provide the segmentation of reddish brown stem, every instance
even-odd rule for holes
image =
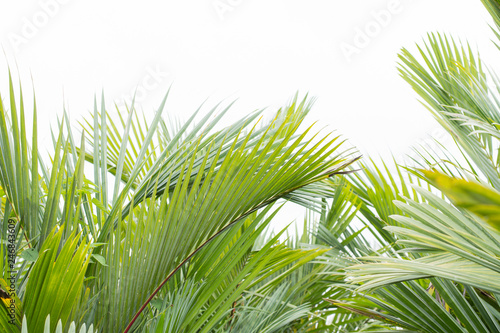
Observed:
[[[256,211],[276,201],[286,195],[300,188],[325,178],[328,178],[338,174],[348,174],[356,171],[357,170],[343,171],[337,171],[348,166],[361,157],[360,156],[351,160],[334,170],[330,171],[326,174],[298,187],[288,190],[281,194],[276,196],[252,209],[236,219],[223,228],[204,242],[183,260],[162,282],[153,292],[137,312],[125,329],[123,333],[128,333],[137,319],[151,301],[161,289],[175,273],[199,251],[215,238],[227,230],[236,223]]]

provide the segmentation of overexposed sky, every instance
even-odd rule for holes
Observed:
[[[6,55],[0,55],[0,94],[7,96],[7,62],[29,91],[33,76],[39,111],[39,131],[44,141],[48,143],[49,124],[53,124],[65,105],[75,123],[93,107],[93,95],[104,89],[108,106],[130,97],[137,87],[140,105],[145,112],[152,113],[171,84],[173,89],[166,108],[170,114],[185,118],[208,98],[208,107],[222,100],[239,99],[227,118],[227,123],[257,108],[282,106],[298,91],[316,97],[317,101],[309,119],[343,135],[364,154],[388,156],[390,150],[397,156],[408,152],[411,145],[424,141],[429,134],[439,135],[436,124],[425,109],[417,102],[416,96],[398,74],[396,69],[397,53],[402,47],[412,48],[426,33],[438,31],[461,37],[480,49],[485,60],[498,58],[497,51],[490,42],[492,34],[488,26],[489,18],[479,0],[313,0],[306,1],[216,0],[166,1],[27,0],[13,1],[0,0],[0,43]],[[360,37],[360,31],[368,32],[368,38]]]
[[[152,112],[169,86],[173,83],[167,112],[185,117],[209,97],[209,106],[223,100],[239,99],[227,120],[235,119],[252,110],[265,107],[279,107],[288,101],[296,91],[316,97],[317,101],[309,120],[317,121],[344,135],[366,155],[387,154],[390,150],[398,155],[436,129],[436,124],[416,100],[416,96],[396,72],[397,53],[401,47],[411,47],[428,32],[439,31],[466,38],[481,49],[485,58],[497,56],[489,41],[492,36],[488,26],[489,19],[479,0],[320,0],[306,1],[210,0],[174,1],[111,1],[45,0],[10,1],[0,0],[0,43],[6,55],[0,56],[1,92],[5,96],[7,60],[14,71],[17,64],[22,82],[29,89],[33,75],[43,127],[60,115],[64,102],[75,121],[93,107],[93,95],[103,89],[109,103],[129,98],[138,86],[140,104],[145,112]],[[359,32],[368,30],[372,34],[364,41]]]

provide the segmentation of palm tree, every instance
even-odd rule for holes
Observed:
[[[462,332],[500,332],[500,157],[499,152],[500,126],[500,82],[494,73],[484,66],[479,56],[470,47],[441,34],[430,34],[415,57],[405,48],[400,55],[400,74],[419,95],[423,103],[452,138],[456,146],[440,145],[436,152],[421,147],[416,149],[419,158],[413,159],[412,165],[398,165],[391,167],[364,166],[364,172],[349,176],[354,199],[363,201],[359,216],[378,236],[378,253],[353,257],[354,263],[344,267],[345,279],[352,293],[346,298],[329,299],[331,303],[358,316],[365,318],[362,325],[350,327],[349,331]],[[494,20],[496,37],[500,38],[500,2],[496,0],[482,0]]]
[[[28,135],[26,106],[21,87],[17,93],[9,73],[9,102],[0,101],[0,268],[0,325],[2,332],[277,332],[500,332],[500,81],[470,46],[441,34],[430,34],[415,56],[404,48],[400,55],[400,74],[419,95],[423,103],[454,140],[455,146],[441,144],[437,150],[416,147],[418,158],[408,161],[356,162],[355,151],[345,148],[340,137],[322,136],[311,127],[303,128],[304,120],[313,103],[296,97],[267,123],[259,110],[223,129],[217,123],[231,107],[218,105],[207,111],[202,106],[184,123],[173,121],[163,115],[168,93],[151,120],[137,112],[133,102],[123,110],[106,108],[104,96],[95,99],[93,112],[74,131],[65,113],[53,137],[54,148],[50,159],[40,153],[37,138],[37,109],[33,100],[33,130]],[[273,232],[270,228],[280,209],[290,201],[307,209],[302,230]],[[493,30],[500,40],[500,0],[482,0],[495,22]]]
[[[104,97],[94,103],[94,110],[81,125],[81,137],[78,141],[66,115],[59,122],[59,128],[53,137],[54,151],[47,164],[38,147],[36,101],[33,102],[33,128],[29,145],[24,96],[20,87],[18,100],[9,72],[9,104],[0,103],[0,184],[1,212],[0,278],[1,296],[0,325],[2,332],[80,331],[119,332],[145,331],[164,332],[237,332],[242,326],[249,331],[274,332],[288,328],[292,322],[323,321],[307,298],[299,296],[300,280],[316,282],[315,271],[307,264],[330,249],[297,247],[280,241],[285,230],[273,235],[268,232],[269,226],[284,202],[292,202],[317,211],[323,206],[323,198],[334,195],[332,178],[353,162],[352,153],[344,148],[340,139],[329,135],[318,138],[311,127],[298,131],[312,104],[306,99],[298,100],[296,96],[289,105],[277,112],[271,121],[263,122],[262,111],[254,112],[229,127],[217,129],[217,123],[230,108],[215,106],[198,120],[196,112],[183,124],[162,118],[166,96],[151,121],[138,114],[133,103],[125,110],[111,111],[105,107]],[[254,318],[255,329],[245,325]],[[291,299],[303,301],[296,307]],[[298,272],[310,274],[304,278]]]

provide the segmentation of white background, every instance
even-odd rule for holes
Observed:
[[[0,0],[0,42],[4,52],[0,57],[0,92],[5,100],[7,93],[7,65],[21,80],[26,91],[30,92],[33,77],[39,112],[41,140],[48,143],[49,124],[54,125],[65,105],[75,123],[93,107],[93,95],[104,89],[109,107],[131,96],[137,87],[141,90],[140,104],[143,111],[151,115],[172,83],[172,91],[167,106],[167,113],[186,119],[207,97],[209,107],[220,101],[238,100],[226,120],[231,121],[255,109],[267,107],[273,109],[283,105],[297,92],[317,97],[317,101],[309,119],[343,135],[366,156],[400,156],[410,151],[410,146],[426,141],[429,134],[440,136],[437,124],[417,101],[417,97],[399,76],[396,67],[398,51],[403,47],[412,49],[429,32],[441,31],[468,40],[474,48],[479,48],[484,59],[491,65],[498,55],[490,40],[493,36],[488,26],[490,19],[479,0],[312,0],[306,1],[218,0],[164,1],[29,0],[19,1]],[[342,50],[343,45],[354,45],[359,31],[371,28],[372,37],[349,58]],[[375,13],[386,13],[390,6],[397,8],[382,24],[376,22]]]

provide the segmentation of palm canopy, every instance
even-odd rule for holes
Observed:
[[[430,34],[424,44],[418,46],[418,57],[404,48],[400,55],[400,74],[419,95],[423,104],[454,140],[456,148],[439,144],[437,151],[417,147],[418,158],[413,159],[412,166],[397,165],[391,169],[365,169],[362,174],[352,176],[351,182],[356,185],[355,192],[368,207],[361,218],[367,219],[380,235],[377,254],[356,257],[356,263],[344,267],[345,277],[353,294],[343,299],[330,299],[330,303],[364,318],[370,327],[366,329],[359,325],[352,331],[390,331],[395,329],[411,332],[500,332],[499,280],[500,234],[498,215],[500,205],[499,142],[499,82],[494,72],[486,68],[478,54],[470,47],[441,34]],[[500,2],[492,0],[483,2],[496,23],[492,28],[498,38]],[[391,170],[396,170],[399,176],[394,178]]]
[[[430,34],[414,55],[404,48],[400,54],[400,74],[420,96],[422,102],[454,140],[455,148],[441,144],[435,150],[416,148],[417,156],[411,163],[362,161],[354,163],[357,156],[338,137],[326,136],[303,124],[312,102],[295,98],[266,122],[259,110],[222,129],[217,124],[230,107],[199,108],[184,124],[165,118],[166,96],[151,120],[137,112],[133,102],[126,110],[108,110],[103,96],[95,99],[93,112],[81,122],[81,138],[76,138],[67,117],[63,117],[53,138],[54,153],[46,164],[38,149],[36,103],[33,107],[33,128],[30,139],[22,90],[17,93],[10,78],[9,104],[0,103],[0,196],[1,202],[0,287],[0,327],[6,332],[270,332],[500,332],[500,142],[500,81],[471,47],[442,34]],[[308,209],[302,230],[273,232],[271,227],[284,203],[292,202]],[[481,0],[493,18],[495,38],[500,38],[500,1]],[[10,282],[13,268],[18,272]]]
[[[261,322],[260,328],[272,332],[313,315],[312,305],[306,301],[297,306],[280,301],[294,294],[290,275],[328,250],[282,244],[279,240],[284,231],[269,237],[266,231],[280,207],[278,201],[290,201],[318,212],[324,207],[323,198],[334,196],[334,182],[329,180],[353,162],[352,154],[344,148],[340,139],[329,134],[321,137],[310,127],[298,131],[311,106],[311,101],[294,99],[268,122],[262,120],[262,111],[255,111],[227,128],[217,129],[217,123],[230,108],[213,107],[197,122],[196,112],[183,124],[169,123],[162,115],[167,99],[163,101],[150,122],[138,114],[133,104],[117,117],[96,99],[91,117],[82,122],[82,137],[77,141],[66,116],[60,121],[59,131],[54,137],[54,152],[49,165],[45,166],[38,150],[36,103],[33,108],[33,125],[31,145],[27,143],[26,113],[22,90],[16,100],[14,85],[10,78],[9,105],[0,104],[0,126],[1,160],[0,177],[2,208],[1,284],[3,290],[9,290],[8,239],[9,222],[15,222],[13,242],[17,256],[14,295],[3,299],[0,323],[4,332],[41,331],[47,326],[53,331],[58,325],[65,330],[75,326],[103,331],[231,331],[243,324],[244,313],[252,308],[241,302],[243,296],[255,307],[262,306],[280,314]],[[15,317],[12,324],[7,312],[11,299],[15,304]]]

